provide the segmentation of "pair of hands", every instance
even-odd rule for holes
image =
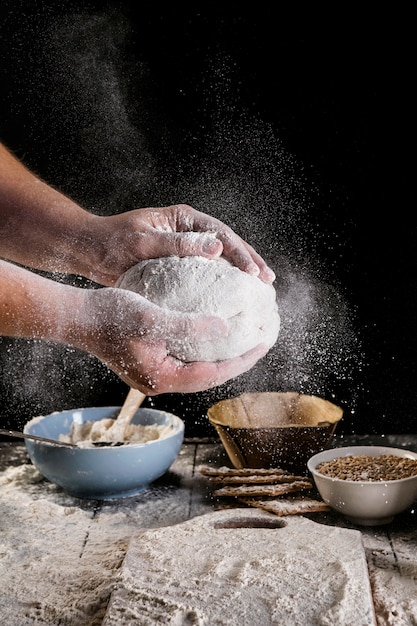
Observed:
[[[256,275],[265,282],[272,283],[275,276],[255,250],[222,222],[187,205],[178,205],[161,208],[138,209],[110,216],[99,216],[92,214],[36,176],[4,146],[0,143],[0,335],[45,339],[70,345],[91,353],[102,361],[128,384],[149,395],[171,392],[197,392],[219,385],[250,369],[266,352],[266,346],[260,346],[238,358],[221,362],[184,363],[169,355],[166,338],[173,335],[198,340],[217,339],[227,332],[222,320],[209,317],[190,318],[179,313],[166,311],[150,303],[138,294],[115,288],[116,281],[126,270],[142,260],[173,255],[182,256],[197,255],[213,259],[222,255],[243,271]],[[24,268],[85,276],[103,287],[99,289],[83,289],[57,283]]]
[[[91,325],[79,347],[88,350],[104,362],[128,384],[139,389],[148,396],[169,392],[197,392],[216,386],[249,370],[266,353],[267,348],[262,345],[237,358],[216,363],[206,362],[183,363],[167,353],[166,338],[173,335],[179,337],[196,337],[200,341],[208,340],[216,341],[227,334],[226,324],[221,319],[210,317],[193,318],[159,308],[133,292],[110,288],[85,291],[86,302],[81,327],[90,320]],[[258,276],[267,283],[272,283],[275,276],[255,250],[223,223],[186,205],[177,205],[158,209],[140,209],[109,217],[91,217],[99,240],[108,242],[102,258],[90,269],[89,277],[102,284],[112,286],[124,271],[142,259],[173,255],[196,255],[213,258],[223,255],[242,270]]]

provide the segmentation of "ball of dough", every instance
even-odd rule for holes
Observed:
[[[199,361],[217,361],[238,357],[262,342],[270,348],[276,341],[279,333],[280,321],[276,299],[276,292],[273,286],[263,282],[258,278],[242,271],[223,258],[210,260],[202,257],[190,256],[181,258],[172,256],[143,261],[131,268],[119,278],[115,286],[136,292],[161,307],[185,313],[201,315],[213,315],[227,320],[228,334],[224,338],[212,342],[188,340],[171,337],[168,342],[169,353],[184,362]]]

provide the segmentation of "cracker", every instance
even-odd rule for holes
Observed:
[[[232,468],[225,466],[217,467],[213,467],[205,467],[200,470],[200,473],[206,476],[212,477],[219,476],[239,476],[243,477],[248,476],[252,476],[282,474],[287,474],[287,471],[281,468]]]
[[[212,495],[216,497],[234,497],[257,496],[276,496],[307,489],[311,489],[313,485],[311,481],[306,479],[278,484],[252,485],[224,486],[213,491]]]
[[[291,474],[280,473],[278,474],[265,474],[241,476],[237,475],[213,476],[208,479],[213,483],[218,484],[220,483],[225,485],[232,484],[264,484],[285,483],[303,480],[305,480],[305,476],[298,476]]]
[[[303,514],[330,510],[330,508],[324,501],[320,501],[309,497],[295,497],[281,498],[262,500],[258,500],[254,498],[238,497],[239,501],[248,505],[254,507],[273,513],[279,516]]]

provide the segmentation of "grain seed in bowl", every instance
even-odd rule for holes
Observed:
[[[341,457],[328,461],[324,461],[316,466],[316,470],[325,475],[342,480],[361,481],[384,481],[397,480],[411,477],[417,475],[417,460],[390,454],[384,454],[378,457],[367,455],[350,455],[345,457]]]
[[[336,511],[343,514],[348,520],[361,525],[378,525],[390,523],[396,515],[413,506],[417,499],[417,452],[386,446],[350,446],[325,450],[311,457],[307,463],[307,467],[324,502]]]

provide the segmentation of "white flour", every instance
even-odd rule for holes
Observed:
[[[109,504],[98,509],[93,502],[81,503],[44,479],[32,465],[20,465],[0,473],[0,622],[9,626],[30,626],[36,624],[75,626],[101,626],[110,595],[115,583],[115,576],[121,565],[129,540],[138,528],[145,526],[157,527],[169,523],[180,522],[187,518],[189,491],[179,489],[165,493],[157,499],[150,491],[138,501],[130,499],[118,501],[117,506]]]

